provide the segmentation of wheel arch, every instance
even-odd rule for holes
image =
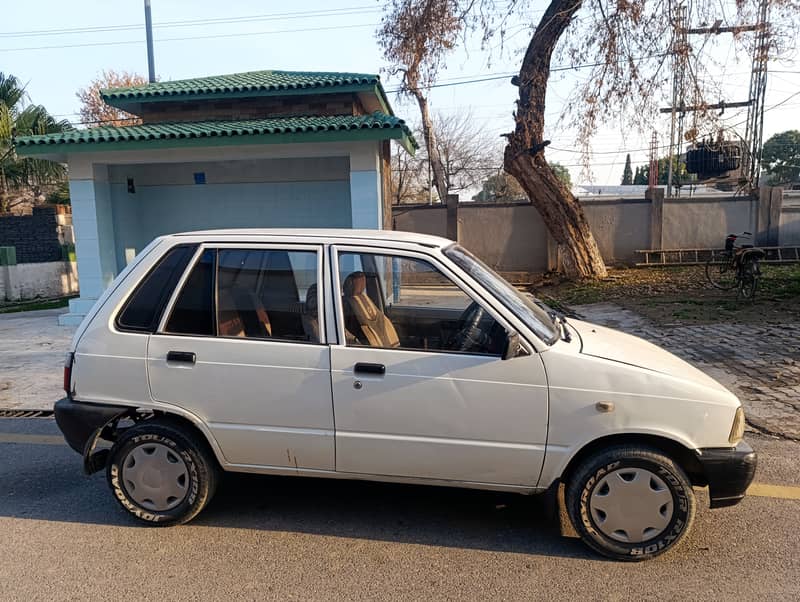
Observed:
[[[575,453],[568,461],[559,478],[561,482],[567,483],[576,469],[584,460],[601,451],[610,447],[620,445],[643,445],[660,451],[674,460],[687,475],[694,486],[704,486],[708,484],[705,473],[694,451],[677,441],[660,435],[641,433],[618,433],[601,437],[588,442]]]

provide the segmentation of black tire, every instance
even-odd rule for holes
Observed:
[[[716,288],[722,290],[731,290],[737,286],[736,269],[729,254],[725,252],[718,251],[708,260],[705,266],[706,277],[710,284]]]
[[[141,521],[154,526],[167,526],[186,523],[195,517],[208,503],[214,494],[219,478],[219,470],[216,460],[206,442],[189,429],[166,421],[151,418],[126,430],[115,443],[111,450],[106,473],[110,488],[122,508]],[[157,507],[143,501],[130,491],[136,488],[133,482],[126,477],[126,470],[132,473],[136,455],[147,454],[151,449],[167,455],[172,463],[186,469],[181,477],[185,497],[178,499],[171,498],[169,507]],[[161,472],[151,473],[147,477],[166,480]]]
[[[741,277],[739,283],[738,297],[741,299],[754,302],[760,279],[760,265],[758,259],[754,258],[752,259],[745,259],[741,269]]]
[[[569,516],[574,527],[585,543],[594,550],[605,556],[621,561],[640,561],[652,558],[676,547],[684,538],[690,529],[695,517],[696,503],[691,483],[684,472],[675,462],[658,450],[639,446],[616,446],[589,458],[578,466],[567,483],[565,499]],[[647,481],[650,488],[654,482],[658,487],[652,489],[656,494],[671,498],[670,515],[661,514],[666,524],[660,531],[653,530],[653,537],[644,537],[641,541],[620,541],[627,536],[624,530],[614,531],[620,535],[610,536],[600,527],[597,518],[605,513],[592,506],[596,489],[601,493],[611,480],[631,474],[643,475],[652,474],[656,479]],[[648,529],[643,529],[642,534],[648,533]],[[668,506],[666,502],[659,511]],[[664,491],[664,485],[669,492]]]

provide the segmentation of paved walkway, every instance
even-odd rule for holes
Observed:
[[[52,409],[53,403],[63,396],[63,367],[65,353],[75,328],[58,326],[57,318],[65,309],[30,312],[0,314],[0,408]]]
[[[800,440],[800,323],[746,325],[726,323],[703,325],[657,327],[638,314],[608,302],[574,307],[575,311],[588,321],[619,329],[646,339],[690,362],[732,390],[742,401],[750,424],[761,431]]]

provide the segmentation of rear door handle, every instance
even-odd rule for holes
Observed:
[[[196,354],[192,352],[178,351],[168,351],[166,358],[168,362],[181,362],[186,363],[195,364],[196,360]]]
[[[357,374],[361,374],[384,375],[386,371],[385,365],[381,364],[373,363],[356,363],[355,365],[354,372]]]

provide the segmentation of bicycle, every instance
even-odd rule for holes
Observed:
[[[714,252],[705,267],[706,276],[711,285],[721,290],[731,290],[737,287],[737,298],[753,301],[761,278],[760,261],[765,255],[764,251],[749,244],[737,245],[737,239],[742,238],[752,238],[752,233],[744,232],[740,235],[730,234],[726,237],[724,250]]]

